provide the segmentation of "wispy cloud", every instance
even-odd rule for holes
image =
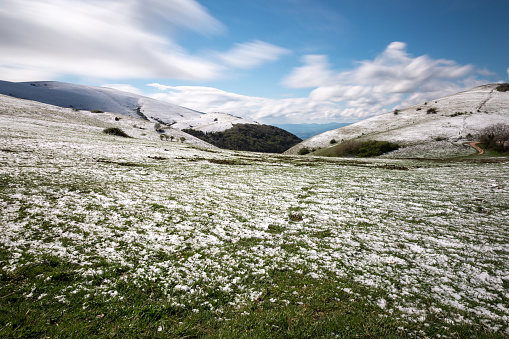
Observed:
[[[290,50],[261,41],[255,41],[247,43],[237,44],[230,50],[217,56],[228,65],[238,68],[249,69],[257,66],[265,62],[278,60],[283,55],[291,53]]]
[[[434,59],[426,55],[414,57],[407,53],[405,43],[393,41],[376,59],[357,62],[352,69],[344,71],[334,71],[327,57],[323,55],[309,55],[302,57],[303,65],[294,69],[288,76],[283,79],[282,84],[292,88],[311,88],[310,96],[299,98],[275,99],[245,96],[208,87],[184,86],[171,87],[158,84],[150,84],[162,92],[155,93],[153,97],[206,112],[217,111],[241,115],[245,117],[264,122],[290,120],[297,122],[340,120],[353,120],[387,112],[392,107],[404,107],[424,101],[455,93],[487,82],[474,77],[478,74],[489,72],[485,70],[480,72],[471,65],[461,65],[452,60]]]
[[[321,101],[327,100],[344,103],[350,108],[364,108],[371,115],[386,106],[398,103],[407,104],[416,103],[424,98],[429,98],[450,94],[474,85],[483,83],[486,81],[475,81],[475,75],[476,71],[473,65],[461,65],[452,60],[440,59],[433,59],[426,55],[415,57],[406,52],[407,45],[402,42],[393,42],[378,56],[373,60],[360,61],[353,69],[335,73],[330,67],[328,60],[325,56],[308,56],[304,58],[304,65],[295,69],[284,79],[283,84],[293,88],[316,87],[311,93],[310,98]],[[412,100],[406,100],[410,94]]]
[[[100,87],[105,87],[114,89],[118,90],[135,94],[142,95],[142,91],[139,89],[129,84],[105,84]]]
[[[149,85],[161,91],[150,95],[151,97],[194,109],[204,112],[211,112],[218,111],[237,115],[257,121],[267,123],[273,123],[277,121],[314,121],[338,118],[343,111],[335,103],[314,101],[306,98],[273,99],[260,97],[252,97],[224,91],[215,88],[196,86],[168,86],[155,83]]]
[[[45,74],[56,76],[64,74],[70,74],[101,78],[116,78],[167,77],[196,80],[209,79],[218,76],[220,69],[216,64],[190,55],[170,40],[151,31],[146,23],[164,19],[168,24],[181,26],[188,21],[194,22],[193,29],[198,30],[219,29],[222,25],[208,14],[203,7],[193,0],[162,1],[158,0],[135,0],[124,2],[110,0],[94,1],[72,0],[4,0],[0,12],[0,49],[0,67],[9,70],[45,70]]]
[[[211,57],[207,58],[194,55],[177,44],[171,35],[178,29],[188,29],[204,35],[218,34],[225,30],[224,26],[208,13],[206,9],[195,0],[132,0],[128,1],[104,0],[4,0],[0,9],[0,68],[3,80],[16,80],[53,79],[65,75],[75,75],[89,78],[108,79],[151,78],[166,78],[201,81],[214,80],[222,77],[228,66],[243,67],[253,67],[277,58],[287,50],[260,41],[236,46],[231,52],[224,55],[225,63]]]

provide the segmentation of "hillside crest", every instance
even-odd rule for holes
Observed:
[[[306,140],[287,150],[284,154],[296,154],[304,147],[311,149],[329,147],[332,139],[338,142],[355,139],[364,140],[375,140],[395,142],[401,145],[413,145],[427,143],[439,140],[448,140],[452,142],[461,142],[474,139],[484,127],[497,123],[509,123],[509,91],[501,91],[496,89],[505,84],[487,84],[465,91],[402,109],[372,117],[353,124],[323,133]]]

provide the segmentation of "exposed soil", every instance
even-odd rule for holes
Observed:
[[[469,145],[478,151],[477,155],[481,155],[484,154],[484,150],[478,146],[476,145],[480,142],[470,142]]]

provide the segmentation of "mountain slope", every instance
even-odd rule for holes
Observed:
[[[169,125],[175,124],[174,128],[192,128],[209,132],[223,131],[238,123],[247,123],[256,124],[255,122],[225,114],[207,114],[162,101],[135,94],[104,87],[96,87],[57,82],[28,82],[16,83],[4,81],[0,81],[0,93],[19,98],[32,100],[57,106],[82,110],[97,110],[121,114],[145,119],[154,122],[158,122]]]
[[[133,143],[143,140],[160,141],[160,133],[156,132],[152,122],[138,118],[109,112],[99,114],[86,111],[76,111],[70,108],[64,108],[35,101],[20,99],[0,94],[0,137],[11,130],[20,130],[19,125],[30,126],[30,129],[22,129],[23,133],[16,132],[19,139],[28,139],[33,138],[35,134],[39,135],[46,135],[54,133],[50,131],[58,130],[60,134],[72,137],[76,134],[94,135],[98,138],[104,138],[103,130],[107,128],[120,128],[128,135],[134,138]],[[177,129],[166,128],[165,133],[169,139],[177,141],[185,140],[185,143],[208,148],[218,148],[202,140]],[[85,145],[87,140],[82,140]]]
[[[509,123],[509,91],[498,91],[497,88],[502,84],[490,84],[477,87],[473,89],[403,109],[373,117],[344,127],[326,132],[306,140],[291,148],[284,153],[289,154],[297,154],[299,150],[305,147],[310,148],[322,148],[329,147],[332,139],[339,142],[353,139],[366,140],[378,140],[395,142],[404,145],[412,145],[432,142],[438,139],[445,139],[451,141],[460,141],[474,138],[484,128],[489,125],[500,122]]]

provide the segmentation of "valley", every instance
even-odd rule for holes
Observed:
[[[152,123],[132,117],[115,120],[116,115],[86,113],[0,95],[0,297],[0,335],[4,337],[129,337],[356,337],[504,337],[508,334],[509,234],[509,160],[505,157],[471,156],[449,159],[324,158],[221,150],[190,138],[182,142],[161,140]],[[104,128],[119,126],[132,138],[104,134]]]

